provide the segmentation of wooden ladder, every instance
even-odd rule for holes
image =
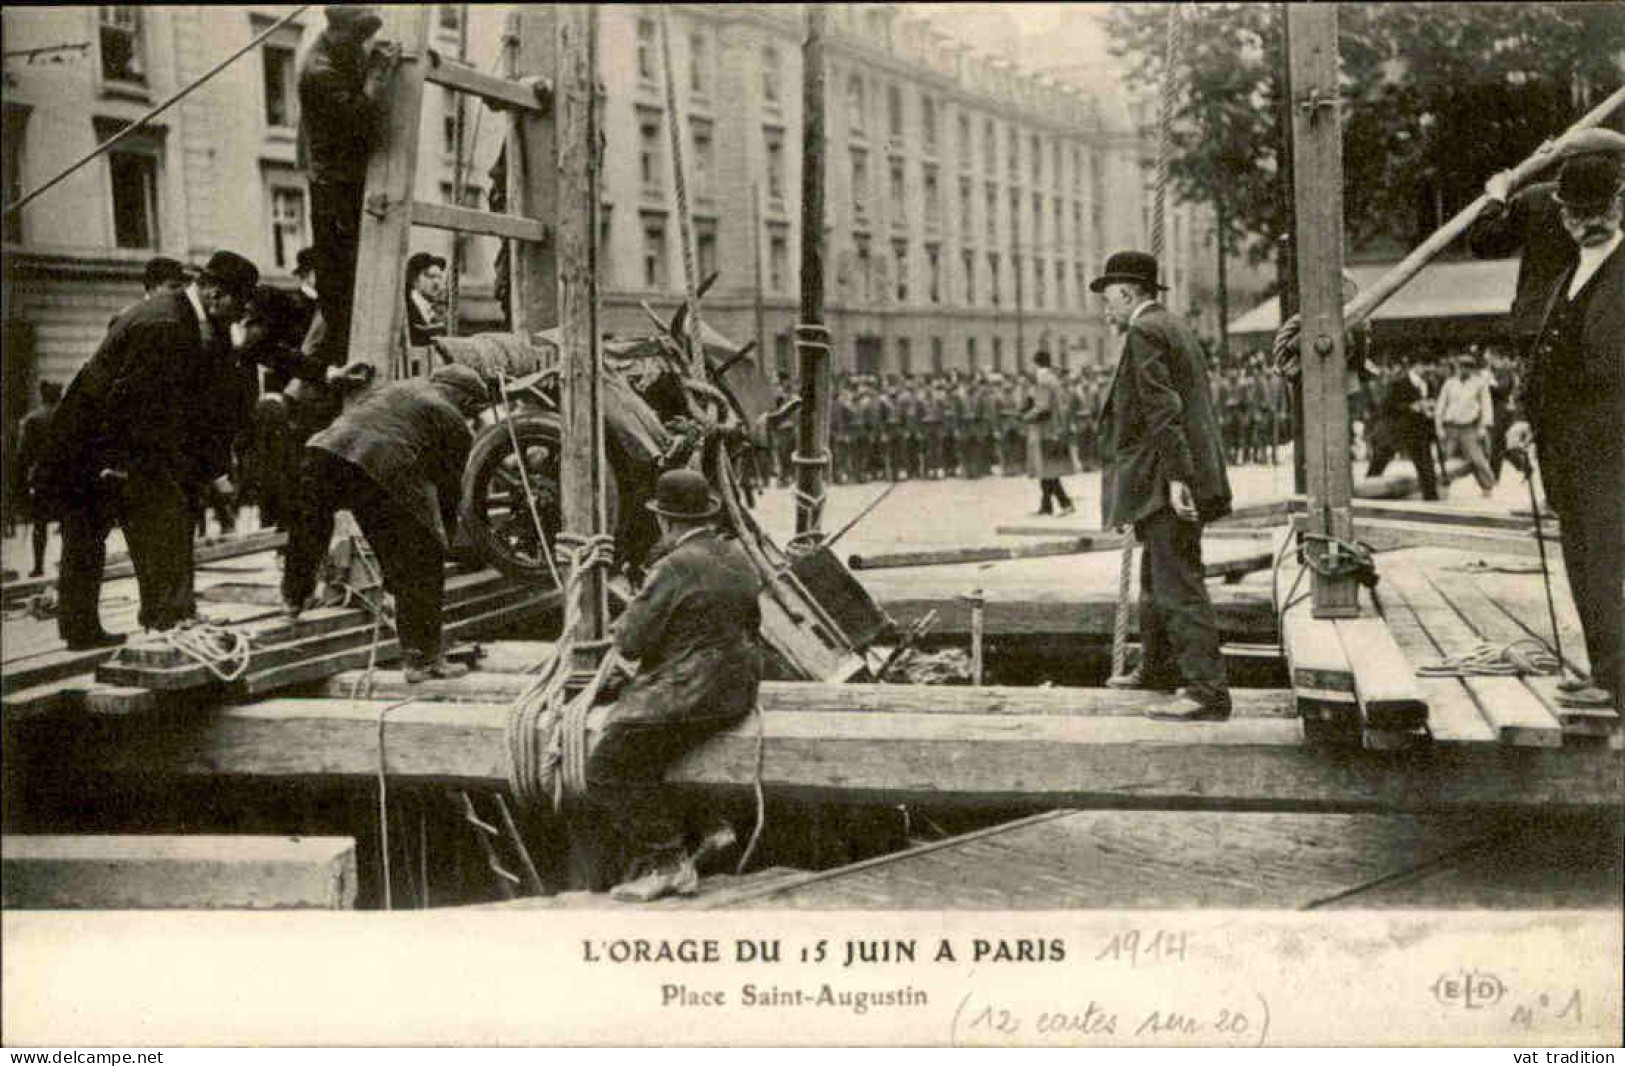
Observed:
[[[515,260],[534,262],[538,256],[549,257],[552,238],[547,199],[536,195],[536,182],[526,171],[547,171],[546,167],[526,167],[527,161],[552,159],[552,86],[545,78],[497,77],[437,54],[428,44],[433,6],[421,6],[395,15],[404,56],[384,97],[388,101],[380,140],[369,160],[361,225],[349,343],[350,361],[373,364],[381,381],[408,376],[427,368],[412,367],[407,358],[405,272],[413,226],[497,237],[517,242]],[[472,96],[509,115],[507,214],[418,200],[415,196],[424,89],[429,83]],[[521,272],[516,270],[514,291],[515,329],[521,327]],[[514,50],[507,48],[510,72]]]

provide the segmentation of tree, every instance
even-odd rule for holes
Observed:
[[[1516,164],[1548,138],[1559,134],[1621,81],[1625,51],[1625,5],[1609,3],[1439,4],[1348,4],[1341,8],[1340,37],[1344,107],[1345,210],[1350,241],[1361,245],[1387,238],[1413,244],[1477,196],[1489,174]],[[1287,225],[1277,187],[1280,138],[1278,118],[1281,9],[1275,4],[1219,3],[1183,6],[1182,46],[1175,59],[1178,88],[1173,98],[1171,182],[1181,199],[1213,205],[1225,221],[1221,238],[1228,253],[1244,250],[1254,264],[1268,258]],[[1115,5],[1107,25],[1113,55],[1132,59],[1131,78],[1142,95],[1157,98],[1164,68],[1168,5]]]

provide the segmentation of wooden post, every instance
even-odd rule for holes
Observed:
[[[431,7],[391,11],[380,40],[394,36],[402,45],[402,59],[386,94],[386,118],[370,157],[358,243],[357,272],[352,297],[348,361],[372,364],[382,381],[401,376],[405,336],[405,262],[409,253],[411,222],[424,81],[423,68],[427,62],[428,30]]]
[[[795,457],[797,490],[796,533],[816,533],[820,528],[830,443],[830,334],[824,323],[824,224],[825,132],[824,5],[814,4],[806,6],[806,37],[803,54],[803,149],[800,281],[801,287],[800,320],[796,332],[802,405],[798,413],[798,443]]]
[[[599,336],[596,252],[599,188],[597,85],[598,5],[546,5],[556,21],[557,82],[555,91],[557,204],[555,219],[557,287],[561,373],[560,398],[562,433],[561,480],[563,529],[584,537],[606,532],[604,461],[599,373]],[[577,629],[564,637],[580,643],[603,639],[608,619],[604,574],[598,568],[583,573]]]
[[[1294,228],[1294,179],[1292,125],[1292,82],[1290,66],[1291,33],[1287,17],[1288,3],[1276,4],[1281,30],[1280,50],[1277,58],[1279,157],[1279,187],[1284,230],[1278,239],[1277,256],[1278,304],[1280,321],[1284,322],[1298,312],[1297,249]],[[1302,496],[1307,490],[1303,421],[1302,376],[1287,382],[1287,398],[1292,421],[1293,459],[1293,492]]]
[[[753,258],[753,322],[754,334],[757,344],[755,361],[765,375],[771,375],[776,368],[771,366],[766,334],[762,252],[761,245],[762,229],[759,185],[753,182],[751,186],[751,200],[752,210],[751,223]]]
[[[683,145],[685,124],[680,113],[670,44],[669,5],[658,5],[659,16],[658,31],[660,40],[676,214],[684,276],[684,289],[687,308],[684,327],[690,371],[697,380],[709,380],[704,352],[703,331],[700,307],[699,288],[703,281],[698,275],[692,222],[687,195]]]
[[[1289,58],[1294,93],[1292,115],[1299,292],[1302,320],[1302,376],[1309,531],[1346,541],[1352,539],[1351,484],[1342,307],[1343,179],[1338,71],[1337,10],[1335,5],[1290,5],[1286,14],[1292,37]],[[1316,571],[1313,576],[1313,614],[1319,618],[1356,616],[1358,586],[1352,575],[1327,577]]]
[[[510,312],[513,331],[522,333],[542,331],[559,323],[559,281],[557,263],[559,184],[557,126],[558,107],[541,114],[512,111],[506,148],[508,212],[553,224],[555,240],[547,242],[508,241],[510,269]],[[508,16],[508,33],[517,40],[510,77],[538,79],[555,86],[559,78],[558,37],[559,8],[550,4],[523,4]]]
[[[464,207],[467,171],[472,162],[464,158],[468,149],[468,100],[465,94],[458,93],[454,98],[455,120],[453,189],[452,201],[455,206]],[[459,332],[461,277],[465,264],[466,242],[462,234],[452,233],[445,303],[445,321],[447,336],[456,336]],[[468,63],[468,44],[470,5],[462,2],[459,7],[458,61]]]

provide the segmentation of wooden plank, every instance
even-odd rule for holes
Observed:
[[[854,570],[867,570],[914,567],[1064,556],[1098,551],[1090,537],[1069,540],[1013,546],[981,546],[848,556],[848,566]],[[1218,561],[1204,562],[1204,575],[1209,578],[1249,573],[1268,567],[1273,559],[1266,549]]]
[[[1343,172],[1338,60],[1338,12],[1336,6],[1289,6],[1284,9],[1290,29],[1289,63],[1295,101],[1292,110],[1293,177],[1301,331],[1301,369],[1309,531],[1346,541],[1353,537],[1345,340],[1342,322],[1343,276]],[[1352,575],[1326,576],[1314,572],[1311,577],[1313,612],[1317,619],[1358,616],[1358,585]]]
[[[469,65],[441,56],[436,52],[430,51],[430,64],[424,77],[430,83],[475,96],[492,105],[515,109],[523,113],[542,113],[547,109],[534,88],[509,79],[487,74]]]
[[[999,535],[1066,537],[1089,544],[1088,551],[1109,551],[1121,549],[1122,536],[1113,532],[1096,529],[1061,526],[1000,525],[994,528]],[[1203,525],[1203,540],[1254,540],[1268,538],[1270,528],[1287,523],[1288,517],[1283,509],[1279,519],[1266,524],[1233,526],[1218,524]]]
[[[1436,501],[1386,500],[1361,500],[1353,504],[1355,519],[1383,519],[1407,522],[1421,522],[1529,534],[1534,529],[1531,520],[1506,511],[1490,510]],[[1304,498],[1296,496],[1289,500],[1293,516],[1303,515],[1306,505]]]
[[[1274,609],[1279,619],[1282,648],[1288,662],[1298,713],[1308,727],[1331,739],[1351,740],[1361,734],[1360,708],[1356,691],[1354,673],[1333,619],[1314,617],[1308,576],[1288,547],[1273,586]],[[1282,554],[1284,546],[1294,535],[1283,529],[1277,532],[1271,557]]]
[[[1429,708],[1428,731],[1436,743],[1477,743],[1495,741],[1495,733],[1480,714],[1476,703],[1458,679],[1419,677],[1417,682]],[[1376,594],[1392,635],[1413,670],[1421,664],[1438,661],[1442,654],[1402,594],[1388,580],[1379,584]]]
[[[54,835],[6,835],[0,843],[0,896],[6,909],[310,909],[353,910],[356,894],[355,840],[347,837],[174,836]]]
[[[550,238],[550,227],[538,220],[512,215],[498,214],[481,210],[416,200],[412,206],[413,225],[462,233],[480,234],[526,242],[547,242]]]
[[[1109,640],[1113,631],[1116,602],[1114,593],[1094,590],[1019,588],[987,589],[983,632],[990,638],[1081,638]],[[939,616],[929,635],[936,641],[967,639],[970,632],[970,607],[959,600],[957,591],[882,586],[878,579],[866,577],[865,583],[881,608],[903,627],[934,609]],[[1276,639],[1277,625],[1268,592],[1241,586],[1215,586],[1210,592],[1223,640],[1258,642]],[[1137,605],[1131,613],[1133,632],[1137,633]]]
[[[1450,548],[1475,553],[1525,558],[1538,557],[1539,547],[1531,536],[1521,536],[1510,532],[1435,524],[1430,522],[1372,518],[1360,521],[1357,538],[1379,553],[1411,548]],[[1294,518],[1294,528],[1306,528],[1302,515]]]
[[[1368,729],[1414,730],[1427,726],[1428,706],[1416,682],[1413,669],[1400,650],[1385,621],[1381,617],[1363,616],[1359,618],[1336,620],[1336,632],[1350,667],[1364,727]]]
[[[770,797],[862,803],[922,803],[975,806],[1188,806],[1209,809],[1434,809],[1463,806],[1603,807],[1625,802],[1625,759],[1604,748],[1548,750],[1469,744],[1400,753],[1318,748],[1302,743],[1299,724],[1285,719],[1238,719],[1220,723],[1173,723],[1122,717],[796,713],[762,715],[762,781]],[[225,708],[213,715],[119,737],[83,735],[69,751],[51,737],[19,764],[72,778],[85,791],[113,778],[288,779],[373,782],[380,766],[379,715],[390,702],[285,699]],[[413,703],[388,710],[384,749],[389,777],[398,784],[507,786],[509,705]],[[757,723],[746,721],[684,756],[668,775],[675,783],[747,794],[758,777]]]

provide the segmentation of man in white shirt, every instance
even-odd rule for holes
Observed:
[[[1493,404],[1487,378],[1478,372],[1471,357],[1459,356],[1456,360],[1456,375],[1442,384],[1435,412],[1435,430],[1446,458],[1458,454],[1467,459],[1484,496],[1490,495],[1497,483],[1484,448],[1494,422]]]
[[[406,274],[409,340],[411,347],[427,346],[433,338],[446,335],[446,327],[440,306],[445,294],[445,279],[446,259],[431,253],[417,252],[408,259]]]

